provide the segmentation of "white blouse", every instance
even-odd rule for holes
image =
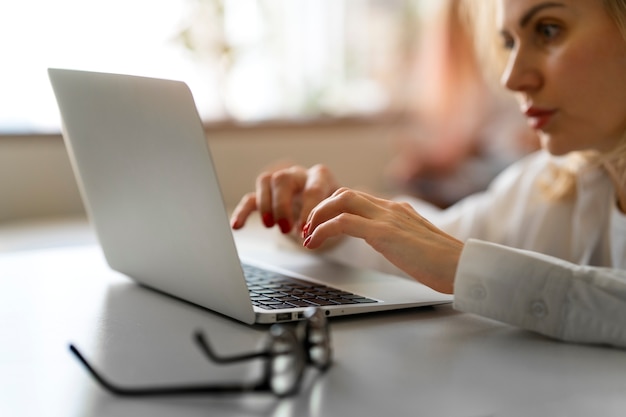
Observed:
[[[486,191],[469,197],[446,210],[438,210],[420,200],[408,199],[421,214],[443,230],[464,241],[465,245],[455,279],[454,309],[474,313],[566,341],[607,344],[626,347],[626,216],[618,210],[613,184],[602,169],[589,169],[579,175],[576,200],[553,202],[542,196],[537,182],[551,163],[561,163],[560,159],[541,151],[522,159],[500,174]],[[347,239],[327,254],[335,260],[358,259],[359,264],[396,274],[402,273],[361,241],[354,239]]]

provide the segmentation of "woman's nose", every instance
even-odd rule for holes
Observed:
[[[511,91],[516,92],[529,92],[534,91],[542,87],[543,83],[543,78],[540,70],[533,60],[530,54],[520,49],[511,51],[508,59],[507,64],[503,73],[500,81],[502,85]]]

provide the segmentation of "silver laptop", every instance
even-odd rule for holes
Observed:
[[[328,316],[334,316],[430,305],[450,302],[452,298],[407,279],[329,263],[309,270],[287,270],[279,267],[273,268],[269,259],[247,259],[245,264],[239,257],[203,128],[191,92],[184,82],[134,76],[49,68],[49,75],[62,117],[65,141],[86,209],[110,267],[132,278],[136,282],[249,324],[299,320],[308,305],[320,306]]]

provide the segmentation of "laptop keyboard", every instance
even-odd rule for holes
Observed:
[[[323,285],[297,279],[250,265],[242,264],[252,302],[254,306],[269,310],[299,307],[324,306],[370,303],[376,303],[377,301],[369,298]]]

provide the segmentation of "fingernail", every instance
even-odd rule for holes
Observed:
[[[266,213],[263,213],[262,218],[262,220],[265,226],[269,228],[269,227],[273,227],[275,223],[272,213],[268,213],[270,212]]]
[[[312,236],[309,236],[304,240],[303,245],[304,247],[308,247],[309,244],[311,240]]]
[[[306,223],[302,229],[302,237],[304,240],[307,236],[308,237],[310,227],[310,223]]]
[[[290,232],[291,228],[290,224],[288,220],[283,218],[278,220],[278,224],[283,234],[286,234]]]

